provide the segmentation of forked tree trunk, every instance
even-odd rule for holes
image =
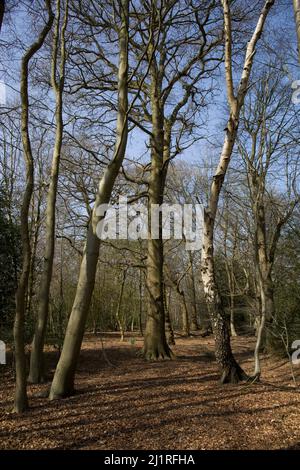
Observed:
[[[41,32],[36,42],[30,46],[23,57],[21,65],[21,86],[20,90],[21,98],[21,131],[24,157],[26,168],[26,182],[21,209],[20,225],[21,229],[21,237],[23,254],[22,269],[18,284],[16,295],[16,310],[14,328],[15,356],[16,374],[16,382],[14,410],[19,413],[23,412],[28,406],[26,383],[27,378],[24,336],[26,301],[30,269],[31,255],[31,249],[28,222],[30,204],[32,196],[34,184],[34,164],[29,133],[29,109],[28,86],[28,74],[29,62],[36,53],[42,46],[53,24],[54,16],[51,10],[50,0],[46,1],[48,15],[47,22]]]
[[[56,98],[56,108],[55,112],[56,130],[51,172],[49,189],[47,198],[45,239],[44,262],[39,289],[37,318],[32,346],[30,361],[30,370],[28,380],[31,383],[40,383],[44,378],[44,372],[43,353],[49,307],[49,300],[53,266],[55,243],[55,218],[58,178],[63,136],[63,120],[62,116],[63,108],[63,94],[65,75],[65,63],[66,59],[65,42],[65,34],[68,21],[68,0],[66,0],[64,18],[62,26],[60,54],[60,66],[59,77],[57,81],[57,60],[59,52],[59,34],[60,24],[61,2],[57,0],[57,17],[53,43],[52,60],[52,86],[54,90]]]
[[[119,32],[119,59],[118,82],[118,110],[116,134],[116,145],[114,157],[107,167],[100,181],[94,208],[88,230],[79,276],[75,298],[67,327],[61,355],[54,375],[49,398],[54,399],[68,396],[74,392],[74,379],[84,333],[85,326],[94,287],[100,243],[96,233],[97,223],[104,219],[96,214],[98,206],[109,202],[115,181],[117,177],[125,155],[128,133],[128,28],[129,4],[128,0],[121,0],[121,26]]]
[[[261,36],[267,15],[275,0],[266,1],[251,39],[248,43],[244,65],[237,94],[235,95],[232,70],[232,44],[230,0],[223,0],[225,39],[225,68],[228,102],[230,109],[230,115],[227,123],[225,140],[217,169],[212,181],[208,208],[204,212],[204,227],[201,272],[205,295],[215,340],[215,349],[216,359],[221,371],[221,383],[235,383],[248,377],[237,363],[233,356],[230,343],[230,337],[224,309],[215,277],[214,258],[214,228],[220,194],[231,157],[236,139],[239,122],[240,114],[248,88],[249,79],[253,63],[253,59],[257,43]]]

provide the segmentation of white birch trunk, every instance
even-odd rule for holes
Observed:
[[[236,139],[240,113],[247,92],[256,46],[261,36],[266,18],[275,0],[266,1],[259,18],[253,35],[247,46],[246,55],[237,95],[235,95],[232,72],[232,55],[231,51],[232,43],[230,7],[230,0],[223,0],[225,35],[225,68],[228,102],[230,109],[230,115],[227,123],[226,134],[219,162],[211,186],[210,196],[208,208],[204,212],[204,227],[201,271],[204,290],[215,338],[215,347],[216,359],[221,371],[221,382],[238,382],[247,376],[234,359],[231,349],[229,332],[225,314],[215,277],[214,256],[214,228],[220,194],[229,164]]]

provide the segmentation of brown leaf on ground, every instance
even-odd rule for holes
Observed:
[[[0,388],[0,449],[7,449],[151,449],[170,449],[275,449],[300,448],[300,393],[294,387],[288,362],[283,359],[274,359],[264,356],[262,366],[263,373],[260,383],[221,386],[218,382],[218,371],[213,356],[213,341],[211,337],[177,338],[174,350],[177,358],[172,361],[147,363],[136,354],[143,344],[141,338],[130,334],[124,343],[120,343],[117,334],[109,333],[103,337],[106,354],[103,354],[101,339],[87,335],[83,345],[76,381],[77,395],[67,399],[51,402],[46,398],[34,397],[49,387],[49,383],[38,386],[28,386],[31,410],[20,416],[12,414],[13,398],[13,374],[8,366],[3,370]],[[247,372],[252,374],[254,338],[242,337],[231,340],[238,359]],[[48,350],[47,359],[53,373],[57,352]],[[294,366],[299,379],[300,367]]]

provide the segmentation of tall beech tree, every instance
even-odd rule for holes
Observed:
[[[166,183],[169,165],[172,160],[199,138],[199,136],[191,137],[191,129],[197,129],[203,119],[201,112],[206,106],[206,94],[211,85],[207,83],[220,63],[219,46],[221,42],[222,32],[220,26],[219,10],[214,2],[206,1],[195,8],[192,2],[164,1],[154,1],[155,20],[150,25],[150,46],[148,55],[149,69],[149,76],[140,98],[139,127],[150,136],[150,175],[147,182],[148,190],[148,209],[149,219],[148,223],[147,272],[146,283],[149,299],[147,319],[144,340],[143,354],[146,359],[161,359],[173,357],[166,340],[163,286],[163,269],[164,257],[161,214],[160,212],[158,226],[152,231],[156,215],[152,209],[160,207],[164,201]],[[146,29],[141,17],[141,36],[145,42],[144,34]],[[134,122],[138,121],[134,115]],[[199,93],[198,103],[196,97]],[[148,5],[149,15],[151,10]]]
[[[257,44],[262,34],[266,19],[275,0],[269,0],[265,2],[254,31],[248,43],[245,58],[237,92],[234,86],[232,48],[232,31],[231,8],[229,0],[223,0],[225,53],[225,74],[229,112],[229,117],[227,122],[225,138],[218,165],[212,180],[208,205],[204,211],[204,222],[201,272],[205,295],[215,339],[215,353],[217,362],[220,368],[221,376],[221,383],[235,383],[248,377],[235,360],[231,349],[230,336],[223,305],[216,280],[214,256],[214,238],[215,222],[220,194],[236,141],[241,111],[248,89],[250,76]]]
[[[49,307],[49,298],[54,256],[55,240],[55,217],[58,179],[63,137],[63,96],[65,77],[66,53],[66,31],[69,13],[68,9],[69,0],[62,1],[56,0],[56,16],[52,49],[52,63],[51,82],[55,95],[56,104],[55,109],[55,121],[56,125],[55,138],[49,187],[47,199],[45,236],[44,263],[40,281],[37,317],[34,338],[33,338],[30,362],[29,382],[34,383],[39,383],[43,378],[43,352]],[[61,13],[63,13],[63,19],[61,25]]]
[[[23,258],[21,272],[16,293],[16,311],[14,329],[15,352],[16,374],[16,386],[14,410],[19,413],[22,412],[28,407],[27,390],[26,384],[27,380],[24,338],[24,328],[26,304],[26,297],[28,286],[31,256],[31,247],[29,229],[29,214],[30,206],[34,185],[34,161],[29,130],[29,114],[30,108],[28,87],[29,71],[29,66],[30,62],[36,53],[41,49],[48,34],[52,27],[54,16],[51,6],[51,0],[45,0],[45,7],[47,11],[47,21],[39,35],[38,39],[27,49],[22,59],[21,66],[21,82],[20,86],[21,106],[21,132],[23,148],[23,153],[26,169],[26,180],[21,209],[20,220],[20,226]]]
[[[97,224],[105,217],[97,214],[98,206],[109,203],[114,185],[125,155],[128,133],[128,47],[129,25],[129,0],[119,0],[118,4],[120,17],[120,24],[118,33],[119,39],[118,93],[118,104],[115,151],[112,159],[107,166],[99,183],[96,199],[89,224],[86,241],[83,254],[75,297],[68,323],[61,355],[57,365],[50,392],[49,399],[54,399],[67,396],[73,393],[75,372],[83,338],[85,325],[93,291],[99,254],[100,240],[96,233]]]

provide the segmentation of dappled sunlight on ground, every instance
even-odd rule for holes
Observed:
[[[218,370],[214,361],[212,337],[202,338],[198,336],[186,339],[178,337],[174,348],[177,358],[172,361],[146,363],[137,353],[142,344],[141,338],[131,333],[122,344],[117,335],[112,333],[103,335],[104,354],[101,338],[87,335],[83,347],[76,382],[77,394],[69,399],[51,402],[46,398],[36,398],[36,394],[47,388],[49,384],[28,387],[31,410],[20,416],[11,413],[13,402],[13,377],[10,369],[2,374],[0,389],[0,448],[38,449],[42,448],[87,449],[256,449],[300,448],[300,393],[294,388],[288,362],[282,359],[272,359],[264,356],[261,383],[221,386],[218,382]],[[249,337],[233,338],[233,347],[240,362],[248,373],[252,372],[254,339]],[[53,372],[57,352],[49,351],[47,359]],[[300,367],[295,367],[300,382]]]

